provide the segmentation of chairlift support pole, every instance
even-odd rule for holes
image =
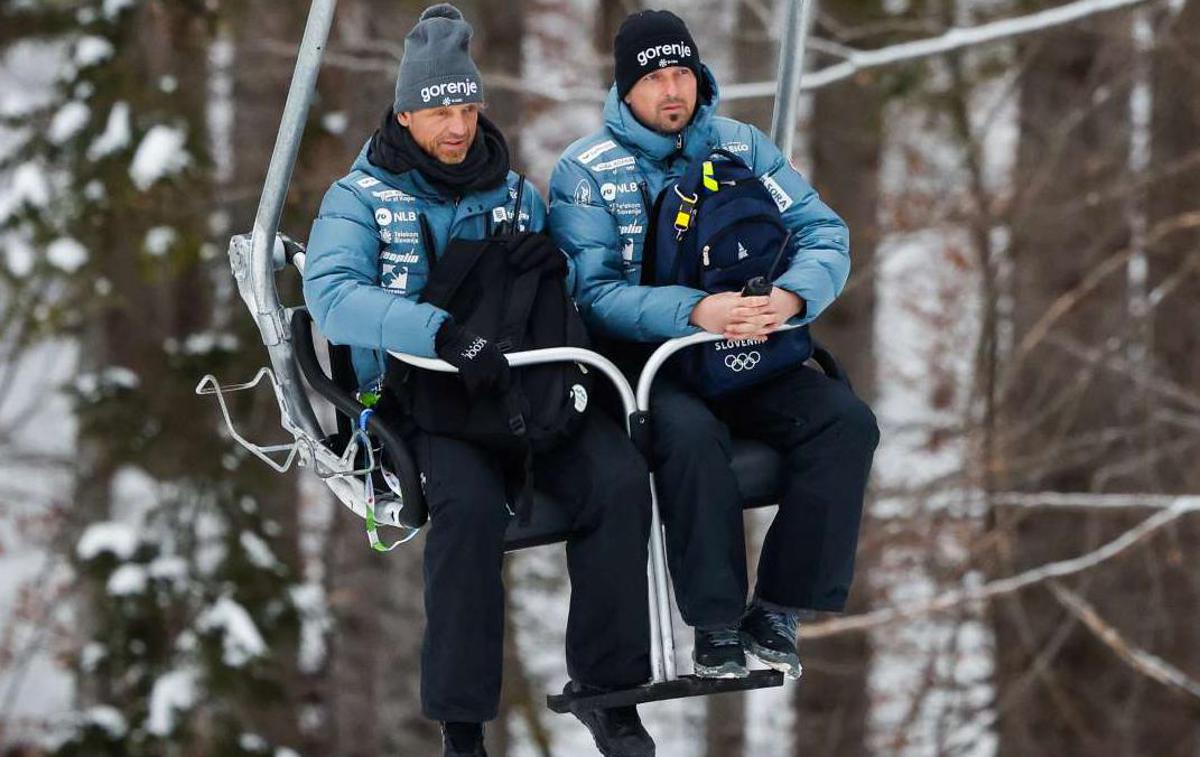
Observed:
[[[275,271],[283,267],[283,261],[275,254],[276,236],[306,121],[314,94],[322,57],[336,8],[337,0],[313,0],[302,39],[281,122],[254,222],[251,240],[250,287],[253,303],[252,311],[268,352],[282,399],[293,421],[311,435],[320,439],[322,433],[293,357],[286,316],[275,283]]]
[[[786,12],[786,20],[779,48],[779,58],[775,100],[770,135],[785,157],[791,159],[794,146],[798,102],[807,36],[811,26],[816,0],[789,0]]]

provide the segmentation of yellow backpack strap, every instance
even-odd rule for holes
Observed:
[[[712,161],[705,161],[702,166],[702,176],[703,186],[708,190],[714,192],[719,191],[719,185],[714,176],[714,169]]]

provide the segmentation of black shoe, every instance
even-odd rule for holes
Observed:
[[[694,674],[701,678],[742,678],[748,675],[745,656],[737,627],[731,626],[726,628],[710,629],[695,629],[695,639],[693,651]]]
[[[484,748],[482,724],[472,723],[450,722],[452,723],[442,723],[441,728],[444,748],[443,757],[488,757]]]
[[[606,757],[655,757],[655,743],[640,721],[635,704],[623,707],[572,712],[587,728],[592,735],[600,753]],[[564,694],[582,694],[603,693],[608,690],[571,681],[564,687]]]
[[[769,667],[784,672],[789,678],[798,679],[803,672],[796,646],[799,621],[795,614],[766,608],[753,603],[743,618],[740,626],[741,640],[746,651]]]

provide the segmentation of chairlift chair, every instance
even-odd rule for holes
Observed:
[[[247,383],[223,386],[211,374],[200,380],[195,393],[215,396],[232,437],[241,445],[281,474],[294,466],[310,469],[354,514],[366,519],[375,545],[374,529],[381,525],[399,529],[404,541],[415,536],[427,519],[416,466],[398,431],[377,415],[367,413],[355,394],[347,347],[326,343],[333,376],[327,375],[317,354],[313,320],[304,307],[283,307],[275,283],[276,274],[290,266],[304,276],[304,246],[278,233],[278,226],[337,0],[313,0],[252,231],[230,239],[229,258],[239,293],[258,326],[271,363]],[[755,671],[742,679],[705,679],[677,673],[673,625],[673,601],[666,568],[664,540],[652,475],[652,516],[648,573],[652,681],[638,687],[596,695],[549,695],[548,708],[561,713],[783,685],[783,673],[772,670]],[[563,347],[506,354],[513,368],[559,361],[582,363],[611,381],[622,403],[629,430],[644,452],[652,385],[661,365],[683,348],[722,337],[705,333],[668,341],[655,351],[640,374],[636,391],[612,362],[595,351]],[[772,131],[786,154],[790,153],[804,34],[812,0],[789,0],[787,22],[781,46],[780,72]],[[780,455],[762,442],[734,439],[732,462],[746,509],[776,504],[782,487],[782,461]],[[293,437],[289,444],[259,445],[241,436],[232,420],[224,395],[257,387],[266,380],[273,390],[284,430]],[[564,541],[572,533],[567,511],[539,491],[528,523],[512,518],[505,536],[506,552]],[[303,383],[336,409],[339,430],[327,434],[318,419]],[[399,496],[375,504],[371,476],[382,465],[391,473]],[[424,370],[452,372],[456,369],[443,361],[392,352],[392,357]],[[360,420],[379,446],[378,457],[373,444],[355,431]],[[828,374],[838,373],[831,359],[818,361]]]

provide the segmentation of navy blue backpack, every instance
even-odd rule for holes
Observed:
[[[650,232],[653,247],[644,255],[642,284],[678,284],[713,293],[742,291],[757,277],[759,286],[768,285],[791,262],[787,247],[790,236],[776,203],[753,171],[737,156],[725,150],[714,150],[710,155],[692,162],[678,181],[665,187],[655,204]],[[756,339],[712,342],[688,348],[678,359],[678,376],[703,397],[715,398],[747,388],[802,364],[813,354],[813,344],[807,326]]]

